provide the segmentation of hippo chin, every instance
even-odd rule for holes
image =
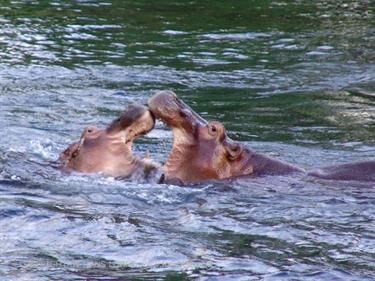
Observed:
[[[305,173],[305,171],[292,165],[253,151],[241,144],[230,139],[227,135],[224,126],[218,122],[207,122],[182,101],[172,91],[159,91],[148,100],[149,107],[153,114],[172,129],[174,138],[172,149],[164,166],[164,177],[166,182],[196,183],[208,180],[236,178],[237,177],[273,174],[277,175],[295,173]],[[326,179],[347,180],[360,180],[371,181],[375,180],[375,161],[364,162],[327,167],[307,173],[312,176]]]
[[[85,128],[79,140],[71,145],[64,151],[60,154],[59,161],[64,170],[86,173],[100,173],[107,176],[119,177],[126,178],[136,173],[146,176],[150,174],[153,170],[158,168],[158,164],[154,163],[148,159],[141,160],[132,154],[132,146],[134,139],[147,133],[153,129],[155,121],[153,116],[149,110],[144,106],[133,104],[128,107],[121,115],[104,129],[99,129],[93,126]]]

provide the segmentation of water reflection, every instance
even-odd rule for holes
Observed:
[[[10,63],[18,63],[32,60],[36,63],[59,64],[65,65],[110,62],[123,65],[146,64],[156,65],[162,59],[163,65],[201,69],[202,66],[220,68],[225,64],[225,69],[237,69],[267,61],[266,67],[272,68],[274,64],[289,65],[304,61],[315,61],[320,58],[334,62],[350,59],[354,62],[368,63],[372,61],[371,43],[374,38],[373,28],[367,23],[373,16],[373,12],[366,1],[360,3],[353,1],[349,4],[336,5],[336,3],[319,2],[311,4],[292,3],[280,6],[275,3],[253,6],[243,1],[231,6],[223,4],[212,7],[213,3],[193,3],[181,5],[173,2],[161,2],[156,5],[141,2],[116,1],[112,3],[90,2],[44,3],[27,1],[15,3],[10,10],[5,10],[2,17],[2,46],[1,58]],[[201,52],[212,52],[212,62],[202,64],[201,60],[194,58]],[[235,49],[239,56],[224,57],[221,50],[227,48]],[[290,16],[282,16],[283,10],[289,10]],[[327,40],[334,42],[334,46],[327,45]],[[211,16],[210,11],[215,11],[215,17]]]

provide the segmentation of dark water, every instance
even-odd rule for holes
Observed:
[[[78,138],[83,128],[91,123],[103,126],[117,116],[126,105],[133,101],[144,102],[157,89],[172,89],[206,119],[223,121],[232,138],[243,141],[256,150],[307,168],[374,158],[375,98],[368,94],[375,93],[375,5],[371,0],[353,1],[139,1],[0,1],[0,280],[79,280],[84,279],[176,280],[375,280],[375,183],[322,181],[306,177],[271,177],[183,187],[118,181],[98,176],[63,175],[49,165],[67,145]],[[171,132],[160,123],[156,129],[136,144],[135,151],[142,157],[148,150],[153,158],[161,162],[165,160],[171,145]]]

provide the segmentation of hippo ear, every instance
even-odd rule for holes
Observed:
[[[241,144],[235,143],[231,143],[226,146],[226,151],[227,149],[228,156],[230,160],[235,160],[239,158],[243,151],[243,146]]]
[[[80,148],[81,144],[80,142],[76,142],[72,144],[60,154],[59,159],[61,161],[70,161],[70,160],[78,155],[78,152]]]

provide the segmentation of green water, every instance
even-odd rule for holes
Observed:
[[[105,89],[139,89],[145,91],[157,89],[172,88],[195,103],[200,112],[207,112],[208,119],[220,119],[243,140],[253,136],[266,140],[300,141],[327,142],[331,139],[372,142],[373,118],[373,98],[353,96],[344,90],[359,88],[374,92],[374,6],[368,1],[237,1],[233,2],[223,1],[157,1],[103,1],[18,1],[4,3],[1,9],[2,35],[0,45],[0,58],[3,66],[60,66],[75,70],[99,67],[107,73]],[[128,73],[118,68],[116,74],[111,75],[111,66],[126,67],[144,66],[138,73]],[[99,71],[98,84],[104,78]],[[89,73],[85,79],[94,79]],[[126,77],[121,81],[120,75],[133,77]],[[242,123],[239,127],[235,119]]]

